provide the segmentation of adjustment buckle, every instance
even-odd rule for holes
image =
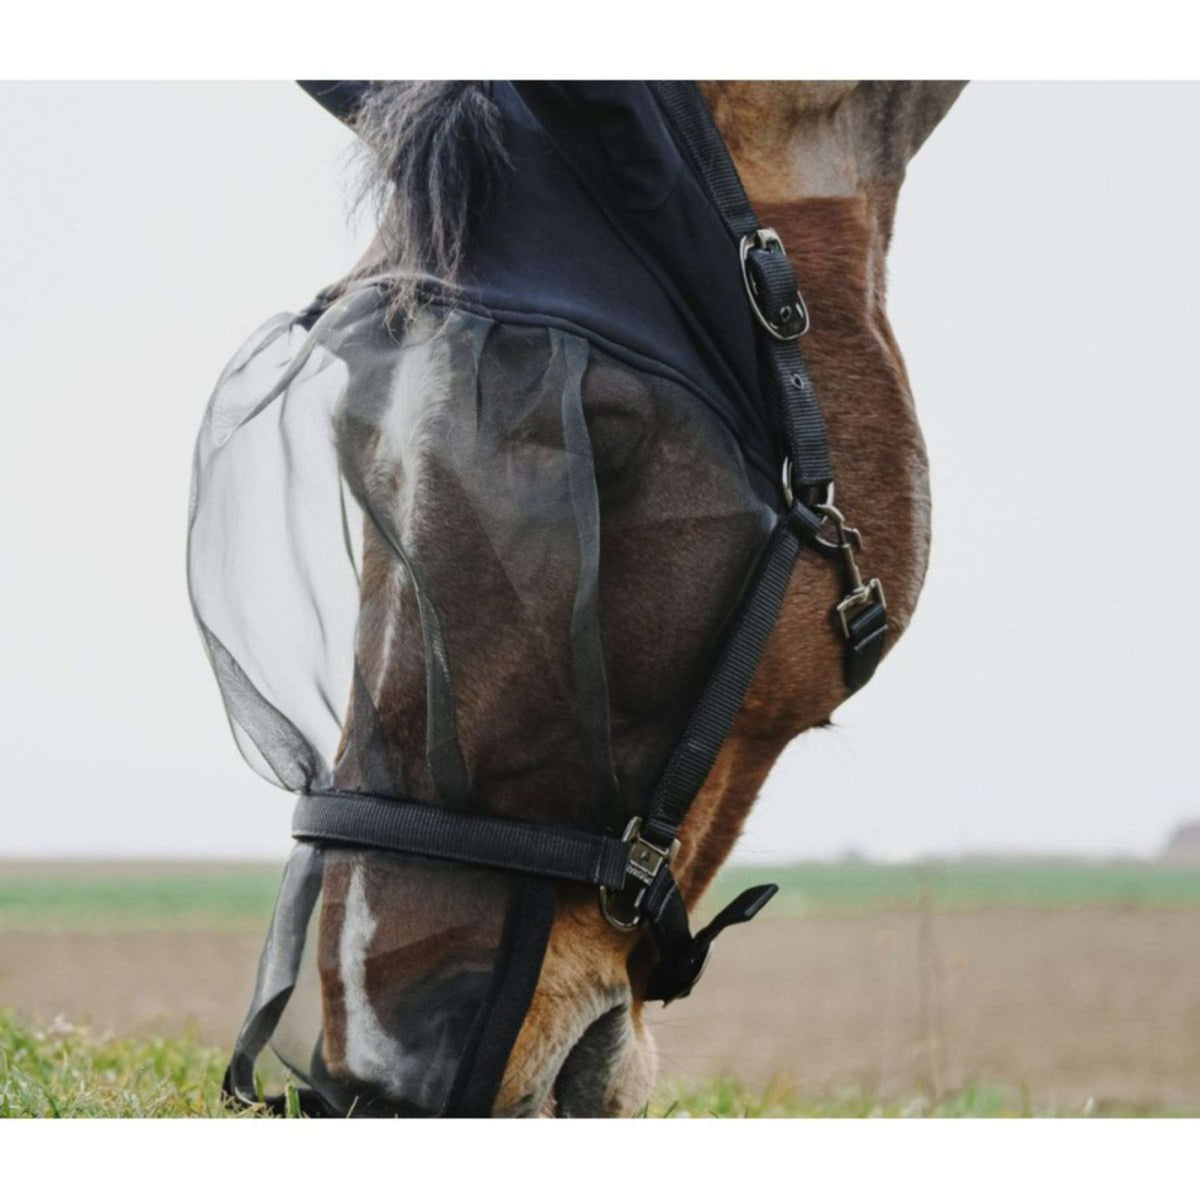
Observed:
[[[808,331],[810,324],[808,309],[799,288],[795,290],[794,300],[786,302],[779,308],[774,321],[763,312],[759,285],[751,274],[750,255],[754,250],[780,254],[786,262],[786,250],[774,228],[764,227],[742,237],[738,246],[743,281],[755,319],[774,339],[784,342],[796,340]]]
[[[834,503],[834,488],[831,482],[826,500],[814,506],[816,510],[833,523],[837,540],[832,543],[819,539],[826,547],[837,550],[840,555],[847,593],[833,610],[844,639],[851,641],[850,620],[854,614],[876,603],[886,609],[886,601],[881,581],[874,577],[864,583],[855,555],[862,550],[863,540],[858,529],[849,526],[844,516]]]
[[[886,601],[881,582],[877,577],[873,577],[863,586],[850,592],[836,607],[835,611],[842,634],[847,641],[851,641],[850,620],[853,614],[876,603],[886,609]]]
[[[600,909],[605,920],[610,926],[623,932],[630,932],[639,927],[642,916],[642,906],[649,888],[662,868],[672,863],[680,847],[679,839],[674,839],[669,847],[663,848],[641,836],[642,818],[634,816],[629,822],[621,839],[630,845],[629,857],[626,869],[626,883],[619,893],[611,893],[603,886],[599,887]],[[624,910],[619,916],[614,910],[613,899],[619,900]]]

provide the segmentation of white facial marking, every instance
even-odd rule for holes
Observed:
[[[447,339],[434,336],[434,318],[420,316],[412,325],[392,373],[386,410],[379,419],[379,441],[369,473],[373,491],[381,495],[395,488],[393,499],[395,527],[402,544],[410,548],[418,542],[417,527],[424,511],[419,501],[425,482],[426,449],[437,442],[439,424],[446,421],[454,385]],[[391,663],[401,602],[411,594],[411,582],[401,561],[389,555],[387,579],[383,596],[382,643],[374,657],[379,669],[373,684],[378,695]]]
[[[417,499],[423,476],[422,466],[429,448],[438,440],[440,423],[444,422],[454,383],[447,339],[431,336],[428,328],[418,321],[408,335],[403,353],[398,356],[391,378],[386,410],[379,418],[379,442],[371,473],[375,482],[385,487],[399,479],[400,486],[396,501],[397,528],[403,541],[407,541],[419,512]]]
[[[339,940],[340,971],[343,984],[346,1024],[346,1062],[353,1075],[365,1082],[375,1083],[394,1095],[399,1094],[403,1056],[401,1047],[386,1033],[370,1003],[366,987],[366,960],[377,923],[370,910],[364,882],[364,865],[359,862],[354,865],[345,901],[344,917]]]

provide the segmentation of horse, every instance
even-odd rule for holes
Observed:
[[[956,100],[963,84],[936,82],[705,82],[699,86],[761,222],[777,231],[796,267],[812,322],[803,350],[824,413],[841,507],[860,529],[872,572],[887,582],[889,647],[909,624],[921,591],[930,550],[930,473],[905,366],[886,313],[886,260],[906,165]],[[722,512],[721,482],[706,476],[697,442],[721,435],[700,429],[685,405],[655,398],[617,363],[600,361],[583,375],[581,400],[595,462],[605,534],[599,566],[613,775],[618,781],[661,759],[679,730],[684,697],[693,693],[721,615],[735,599],[756,532],[739,519],[675,520],[681,488],[700,511]],[[337,421],[338,453],[350,485],[389,504],[438,585],[441,621],[456,635],[456,721],[471,787],[492,814],[569,825],[585,812],[578,749],[563,732],[562,697],[532,630],[567,601],[551,571],[524,598],[522,619],[497,620],[493,600],[513,583],[481,566],[487,536],[431,456],[397,451],[453,439],[444,412],[391,413],[386,437],[357,418],[351,402]],[[398,865],[386,856],[346,851],[330,857],[323,874],[316,969],[320,981],[321,1073],[349,1093],[359,1089],[416,1105],[453,1070],[452,1046],[466,1035],[474,985],[496,939],[504,885],[486,871]],[[652,948],[602,920],[593,888],[562,883],[536,988],[504,1068],[492,1115],[620,1116],[639,1112],[651,1094],[658,1064],[644,1004]],[[504,157],[484,89],[469,83],[416,83],[378,86],[356,120],[378,201],[378,232],[365,256],[331,296],[370,276],[454,278],[469,256],[472,216],[504,173]],[[828,616],[838,599],[838,577],[815,557],[801,555],[763,658],[724,746],[683,825],[674,872],[689,908],[696,904],[729,853],[772,766],[791,739],[828,721],[847,695],[838,636]],[[422,752],[428,699],[423,673],[400,648],[421,638],[421,614],[378,529],[365,528],[356,657],[378,735],[416,801],[433,799],[434,785]],[[433,327],[454,317],[426,312],[415,289],[396,287],[390,304],[418,343],[428,330],[430,351],[411,368],[433,379],[450,368],[438,358]],[[367,783],[351,755],[341,755],[337,786],[352,791]],[[511,352],[546,367],[554,352],[532,336]],[[363,719],[351,699],[342,746],[358,737]],[[418,1031],[398,1041],[388,1030],[401,1018]]]

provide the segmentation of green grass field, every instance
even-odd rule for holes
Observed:
[[[255,864],[136,865],[124,870],[121,864],[48,864],[42,869],[0,863],[0,929],[60,928],[65,929],[265,929],[279,883],[281,868]]]
[[[189,1036],[177,1038],[98,1038],[84,1030],[65,1025],[37,1031],[0,1012],[0,1118],[252,1118],[263,1114],[230,1112],[221,1105],[219,1091],[225,1060],[223,1053]],[[903,1102],[879,1102],[867,1095],[850,1094],[830,1100],[809,1101],[782,1085],[754,1093],[732,1080],[719,1080],[698,1089],[667,1091],[649,1106],[644,1115],[653,1118],[708,1117],[741,1118],[802,1117],[870,1118],[875,1117],[1057,1117],[1145,1115],[1134,1110],[1090,1105],[1075,1111],[1034,1106],[1021,1091],[992,1087],[972,1087],[933,1101],[919,1095]]]
[[[779,883],[781,891],[766,912],[772,915],[856,915],[882,909],[956,911],[1001,907],[1054,908],[1096,906],[1174,908],[1200,908],[1200,868],[1125,861],[1110,862],[1017,860],[935,862],[920,864],[806,863],[776,868],[732,867],[723,872],[705,900],[705,907],[714,910],[746,886],[767,881]],[[0,863],[0,929],[72,928],[89,929],[262,929],[270,913],[279,877],[279,868],[257,865],[138,866],[125,872],[119,864],[82,864],[33,870]]]

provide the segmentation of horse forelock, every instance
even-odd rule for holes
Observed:
[[[363,167],[359,199],[374,208],[378,227],[376,243],[354,273],[358,276],[385,271],[394,277],[393,311],[409,314],[416,306],[418,280],[432,275],[444,284],[454,284],[463,263],[472,217],[486,202],[508,162],[498,110],[484,81],[389,81],[375,84],[368,92],[353,123],[359,136]]]

